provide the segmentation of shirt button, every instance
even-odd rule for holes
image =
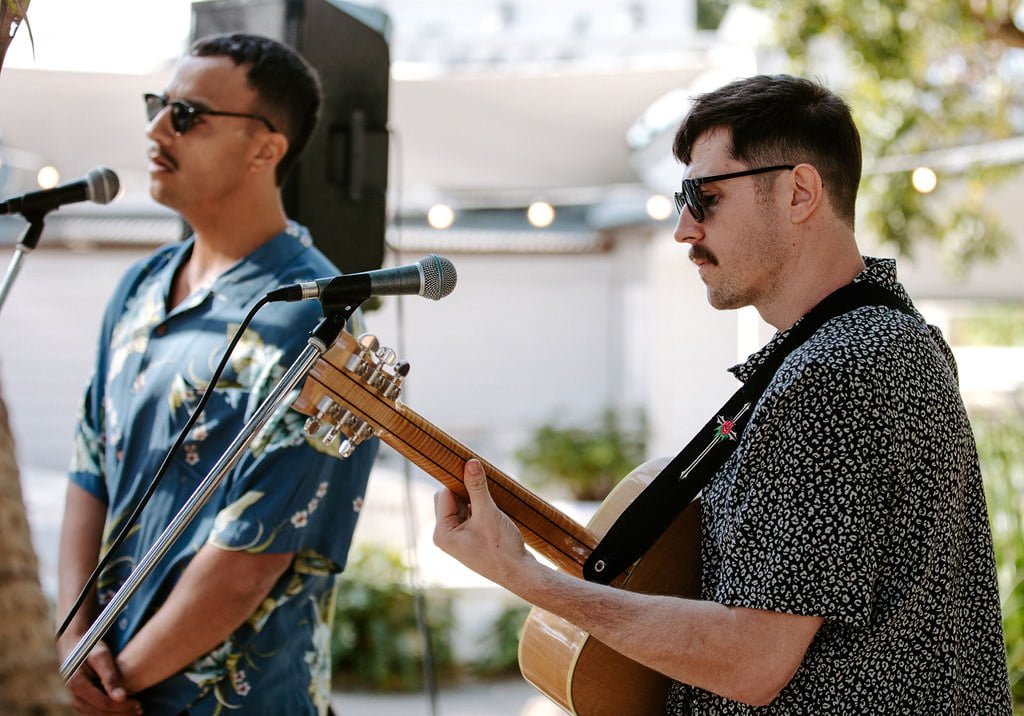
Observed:
[[[168,331],[168,327],[164,324],[160,324],[155,328],[154,333],[159,337],[166,335]]]

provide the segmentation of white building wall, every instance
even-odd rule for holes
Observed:
[[[593,418],[605,405],[616,402],[621,374],[618,345],[621,341],[621,283],[607,254],[479,254],[442,252],[457,266],[458,282],[454,293],[437,303],[417,297],[387,298],[382,309],[366,317],[382,344],[394,347],[412,366],[403,400],[416,412],[489,459],[514,472],[509,455],[527,440],[529,430],[546,421],[578,422]],[[418,255],[401,256],[399,263],[416,261]]]
[[[675,455],[694,434],[740,385],[725,369],[737,363],[738,329],[738,313],[717,311],[708,305],[704,287],[688,257],[688,247],[680,245],[666,235],[655,240],[652,245],[649,274],[653,299],[649,360],[650,379],[647,403],[652,431],[649,451],[652,456]]]

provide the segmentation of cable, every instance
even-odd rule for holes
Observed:
[[[174,443],[168,451],[148,488],[86,581],[74,603],[69,610],[57,632],[57,639],[62,636],[81,607],[99,576],[118,548],[122,545],[128,534],[169,469],[172,459],[187,438],[206,405],[234,349],[257,312],[270,301],[265,295],[250,310],[232,337],[223,355],[212,376],[209,389],[205,390],[201,398]]]
[[[432,631],[429,625],[418,557],[418,527],[414,507],[412,477],[412,463],[403,459],[403,504],[405,512],[406,536],[411,589],[417,626],[424,644],[423,661],[423,671],[424,686],[429,702],[429,715],[434,716],[438,713],[438,696]],[[395,243],[389,243],[385,235],[385,246],[399,257],[402,253],[401,244],[402,218],[401,211],[401,188],[402,148],[399,134],[390,128],[389,132],[396,157],[396,173],[398,177],[395,204],[396,208],[392,221],[395,231]],[[396,313],[399,352],[402,352],[403,337],[405,333],[404,297],[399,295]]]

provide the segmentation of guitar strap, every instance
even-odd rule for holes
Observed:
[[[607,585],[644,554],[706,486],[735,449],[757,402],[788,355],[809,338],[828,320],[863,306],[887,306],[914,316],[913,308],[891,291],[874,283],[856,282],[838,289],[820,302],[784,337],[779,346],[715,415],[623,512],[594,549],[583,568],[584,579]]]

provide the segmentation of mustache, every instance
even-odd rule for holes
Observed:
[[[173,169],[178,169],[178,163],[173,157],[157,145],[149,149],[147,153],[149,159],[161,161]]]
[[[693,262],[701,261],[716,266],[718,265],[718,261],[714,254],[704,246],[701,244],[692,244],[690,250],[689,255],[689,259]]]

